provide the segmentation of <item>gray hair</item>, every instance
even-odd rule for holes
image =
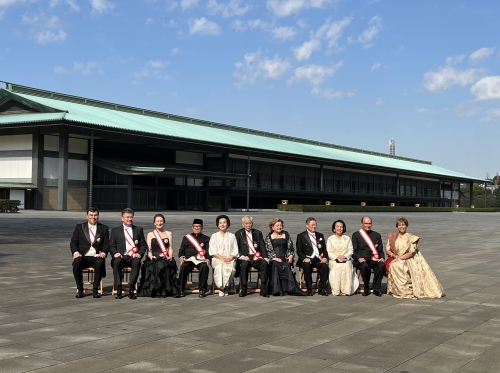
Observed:
[[[312,217],[308,217],[310,218],[307,218],[306,223],[307,226],[311,221],[316,221],[316,219]]]
[[[250,216],[246,215],[242,217],[242,223],[246,222],[244,221],[248,219],[252,221],[253,223],[253,218]]]

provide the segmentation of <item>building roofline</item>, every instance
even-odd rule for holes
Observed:
[[[237,132],[278,139],[325,147],[358,153],[384,157],[386,158],[402,160],[423,164],[432,165],[432,162],[428,161],[405,157],[397,156],[393,156],[389,154],[342,146],[319,141],[311,140],[256,130],[209,121],[172,114],[118,104],[61,93],[25,86],[3,81],[0,81],[6,84],[5,90],[10,92],[30,95],[97,107],[124,112],[147,116],[172,120],[181,122],[185,122],[203,126],[222,129]]]

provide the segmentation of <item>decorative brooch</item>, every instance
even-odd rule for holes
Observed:
[[[136,245],[138,244],[138,240],[136,240],[134,241]]]

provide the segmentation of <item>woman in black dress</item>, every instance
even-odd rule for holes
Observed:
[[[297,295],[307,295],[301,290],[291,269],[294,257],[294,248],[293,243],[288,232],[283,230],[284,225],[282,220],[278,218],[274,218],[269,224],[271,231],[265,238],[266,249],[268,253],[268,257],[271,265],[271,280],[269,285],[271,294],[276,295],[294,294]]]
[[[145,297],[151,297],[171,295],[175,297],[179,297],[179,292],[177,284],[177,266],[173,254],[172,233],[168,231],[164,230],[165,218],[161,213],[154,216],[154,224],[156,229],[147,235],[148,253],[147,257],[143,264],[141,272],[142,273],[138,295]]]

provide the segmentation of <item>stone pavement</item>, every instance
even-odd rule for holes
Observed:
[[[411,213],[406,215],[410,222],[409,231],[421,236],[421,250],[447,292],[447,297],[437,300],[402,300],[386,295],[381,298],[356,296],[348,297],[273,297],[266,299],[255,294],[244,298],[210,296],[201,300],[194,294],[182,299],[161,299],[116,300],[111,296],[112,274],[108,261],[108,276],[104,280],[106,297],[75,299],[69,242],[75,223],[85,221],[85,212],[23,211],[17,214],[0,214],[0,372],[207,372],[302,372],[340,373],[367,372],[420,372],[498,373],[500,364],[500,267],[498,263],[500,214],[476,213]],[[182,235],[188,233],[193,217],[203,217],[207,236],[216,231],[214,213],[166,212],[167,226],[174,234],[174,251],[178,249]],[[260,212],[253,214],[257,227],[267,233],[267,223],[275,216],[281,217],[292,236],[303,230],[307,213]],[[360,226],[361,213],[318,213],[319,230],[329,236],[332,221],[340,217],[346,221],[349,235]],[[385,237],[394,228],[396,213],[373,213],[374,228]],[[153,212],[138,212],[134,223],[151,230]],[[102,212],[100,221],[112,227],[120,224],[120,213]],[[230,213],[233,233],[239,227],[242,213]]]

